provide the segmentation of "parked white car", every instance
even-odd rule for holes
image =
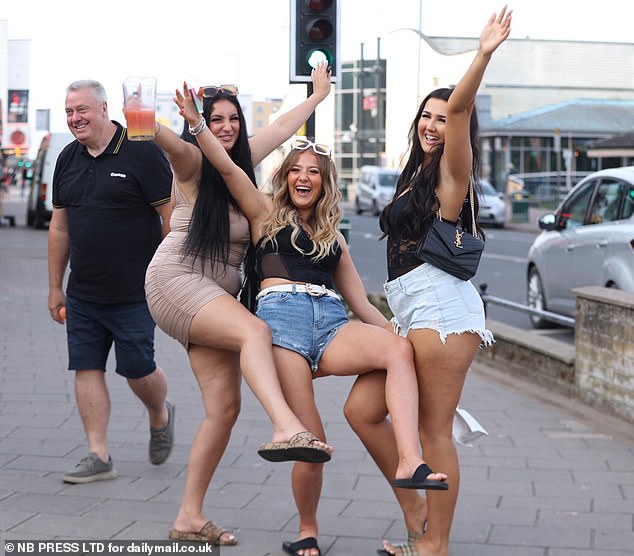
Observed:
[[[634,293],[634,166],[602,170],[591,174],[579,182],[564,199],[555,212],[543,215],[539,221],[539,227],[544,231],[537,236],[529,250],[527,272],[527,304],[532,307],[574,317],[576,309],[576,300],[570,289],[583,286],[599,286],[615,288]],[[545,328],[551,324],[538,315],[530,315],[534,328]]]
[[[478,222],[481,224],[488,224],[500,228],[504,227],[506,216],[506,203],[504,200],[504,193],[497,191],[489,181],[485,179],[479,179],[480,187]]]
[[[393,197],[400,172],[397,170],[387,169],[376,166],[362,166],[360,169],[360,176],[357,183],[355,205],[356,213],[360,214],[364,211],[369,211],[378,216],[386,205]]]
[[[33,175],[30,192],[27,202],[27,212],[26,217],[27,225],[37,228],[44,228],[49,224],[52,214],[52,182],[56,161],[63,148],[75,139],[71,133],[67,132],[49,133],[42,139],[33,167]]]

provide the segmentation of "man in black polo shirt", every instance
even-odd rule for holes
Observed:
[[[76,139],[63,150],[56,163],[53,181],[53,213],[49,229],[48,253],[49,281],[48,307],[54,321],[66,323],[70,370],[75,370],[75,393],[79,412],[88,441],[89,452],[72,471],[63,476],[63,482],[84,483],[115,478],[117,474],[108,450],[107,431],[110,412],[110,399],[105,379],[106,361],[113,342],[116,356],[116,372],[126,378],[130,387],[148,409],[150,425],[149,461],[158,465],[166,460],[172,450],[174,426],[174,406],[166,399],[167,385],[165,373],[154,362],[154,324],[145,302],[144,281],[147,266],[162,238],[168,233],[171,210],[170,198],[172,174],[168,162],[161,150],[151,141],[129,141],[124,127],[108,117],[106,92],[100,83],[86,80],[72,83],[67,89],[65,108],[68,127]],[[64,274],[70,259],[70,267],[66,295],[63,290]]]

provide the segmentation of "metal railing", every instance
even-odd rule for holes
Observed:
[[[548,311],[532,307],[519,303],[490,295],[486,293],[487,288],[487,284],[480,284],[479,289],[485,308],[485,313],[487,304],[490,303],[534,315],[562,326],[574,329],[575,325],[575,319],[573,318]]]

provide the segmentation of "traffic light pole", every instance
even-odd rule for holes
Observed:
[[[306,122],[306,136],[309,141],[315,141],[315,112],[313,111],[309,117]],[[313,86],[312,82],[307,83],[307,99],[313,94]]]

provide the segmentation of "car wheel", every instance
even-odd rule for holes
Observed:
[[[360,205],[359,199],[358,195],[355,199],[355,210],[357,215],[359,215],[362,213],[362,209]]]
[[[372,211],[375,216],[380,216],[381,212],[378,207],[376,200],[374,200],[373,203],[372,207]]]
[[[529,270],[527,284],[527,305],[532,308],[547,311],[542,283],[542,281],[536,268],[533,267]],[[537,315],[529,313],[529,318],[534,328],[538,329],[553,328],[553,323]]]

